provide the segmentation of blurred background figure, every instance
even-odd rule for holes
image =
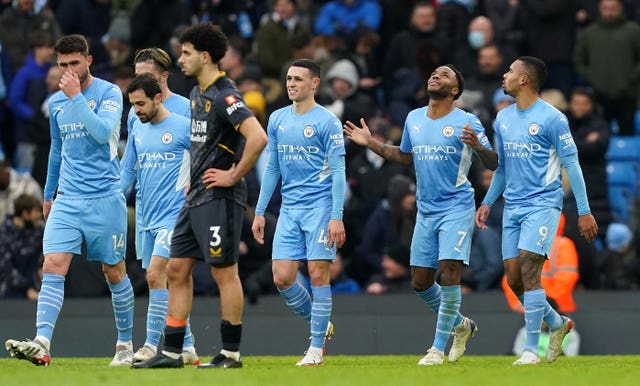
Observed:
[[[43,223],[42,218],[42,205],[40,200],[36,197],[24,194],[17,197],[13,204],[15,211],[12,216],[7,216],[0,225],[0,270],[0,298],[27,298],[31,300],[37,300],[41,279],[40,267],[43,259],[42,250]]]
[[[600,251],[598,257],[600,277],[602,283],[601,288],[611,290],[635,290],[640,288],[640,265],[638,258],[633,249],[633,236],[631,230],[626,224],[618,223],[611,223],[607,229],[606,236],[606,249]]]
[[[5,161],[0,161],[0,219],[4,220],[6,216],[14,214],[14,201],[21,195],[25,194],[37,197],[42,203],[43,193],[41,186],[28,174],[24,173],[19,173],[8,165]]]
[[[405,245],[399,244],[386,249],[382,256],[381,266],[382,272],[373,276],[366,285],[366,294],[377,295],[388,293],[408,293],[411,289],[410,256],[410,249]]]

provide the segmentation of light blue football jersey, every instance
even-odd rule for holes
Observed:
[[[162,103],[169,112],[190,118],[190,104],[189,99],[174,93]],[[144,216],[142,215],[143,207],[143,200],[140,191],[140,184],[137,178],[135,182],[136,200],[136,217],[137,229],[147,229],[141,222]],[[129,111],[127,121],[127,129],[130,137],[132,134],[133,126],[135,122],[140,122],[132,107]],[[134,169],[123,169],[122,173],[123,179],[127,189],[130,185],[130,178],[136,179],[135,175],[136,173]],[[121,162],[121,167],[125,164],[131,166],[132,164],[132,159],[124,159],[127,154],[127,150],[125,147],[125,153]],[[133,142],[127,141],[127,148],[133,145]],[[137,162],[135,156],[133,159],[133,166]]]
[[[428,106],[412,110],[406,118],[400,147],[400,151],[412,154],[416,174],[417,186],[417,198],[418,210],[425,215],[435,215],[457,209],[463,210],[474,206],[474,191],[467,177],[472,160],[473,151],[471,147],[463,143],[460,138],[463,133],[463,127],[468,124],[477,134],[480,144],[492,150],[492,148],[485,134],[484,128],[477,117],[460,109],[455,108],[447,115],[438,119],[432,119],[427,116]]]
[[[496,148],[500,163],[504,168],[506,185],[503,194],[506,206],[533,206],[561,208],[563,199],[560,158],[578,152],[572,137],[566,116],[542,99],[538,99],[532,106],[525,110],[518,110],[515,104],[499,112],[496,119]]]
[[[73,98],[69,98],[61,91],[56,92],[49,100],[50,128],[52,144],[44,199],[51,200],[57,188],[58,194],[73,198],[75,197],[90,198],[102,197],[119,191],[120,170],[117,151],[120,129],[120,118],[122,114],[122,93],[116,85],[95,77],[88,87]]]
[[[330,208],[332,203],[332,179],[328,161],[329,157],[345,155],[344,140],[341,122],[336,116],[321,105],[317,105],[305,114],[299,115],[294,112],[292,104],[277,110],[270,115],[268,126],[268,151],[277,152],[279,166],[282,178],[282,206],[289,208]]]
[[[137,180],[137,222],[141,230],[153,229],[162,226],[172,227],[184,202],[184,189],[189,179],[190,118],[173,113],[159,123],[143,123],[138,119],[134,120],[128,140],[132,145],[126,148],[122,163],[124,173],[135,172]]]

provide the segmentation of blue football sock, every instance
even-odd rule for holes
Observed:
[[[545,305],[544,314],[543,320],[551,330],[555,330],[561,327],[564,321],[560,315],[560,314],[555,311],[547,301],[545,301]],[[524,306],[524,294],[517,297]]]
[[[124,276],[126,277],[120,282],[116,284],[107,283],[112,295],[112,302],[118,335],[118,342],[128,342],[132,341],[133,320],[134,304],[134,296],[132,287],[128,276]]]
[[[540,290],[526,291],[524,294],[524,312],[526,331],[526,340],[524,350],[536,353],[538,352],[538,344],[541,331],[541,327],[545,309],[546,298],[544,289],[538,289]]]
[[[36,323],[37,331],[36,335],[45,337],[51,341],[56,322],[64,301],[64,287],[65,277],[58,275],[48,273],[44,273],[42,283],[41,290],[38,297],[37,308]]]
[[[451,286],[441,286],[442,298],[438,313],[436,331],[433,346],[437,349],[444,352],[456,320],[460,315],[459,311],[461,304],[461,292],[460,285],[455,285]]]
[[[194,343],[194,338],[190,325],[190,314],[187,320],[187,323],[185,331],[185,335],[184,339],[183,348],[194,347],[195,341]]]
[[[157,348],[159,344],[161,335],[163,334],[168,307],[168,289],[149,289],[149,302],[147,315],[146,336],[145,344],[153,346]]]
[[[431,310],[437,313],[439,312],[442,293],[440,285],[434,281],[434,284],[429,288],[421,292],[415,291],[418,296],[426,303]],[[453,326],[457,326],[463,321],[463,317],[459,312]]]
[[[296,281],[291,287],[283,290],[278,289],[279,293],[284,299],[287,306],[297,315],[301,317],[309,323],[311,319],[311,311],[312,307],[311,298],[308,292],[301,284]]]
[[[326,285],[322,286],[311,286],[313,297],[311,315],[311,342],[310,347],[318,348],[322,348],[324,344],[326,332],[332,311],[332,297],[330,285]]]

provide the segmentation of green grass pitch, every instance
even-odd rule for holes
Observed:
[[[0,386],[29,386],[33,385],[52,386],[63,385],[76,386],[196,386],[200,385],[241,386],[257,385],[264,386],[283,386],[294,385],[311,386],[320,385],[343,386],[403,385],[412,386],[484,386],[530,386],[589,386],[639,385],[640,379],[640,356],[589,356],[570,358],[561,357],[555,364],[543,363],[537,366],[515,367],[511,365],[515,357],[501,356],[465,356],[457,363],[434,367],[417,366],[418,356],[326,356],[324,366],[297,368],[294,363],[300,358],[285,356],[248,356],[243,359],[244,369],[196,369],[192,367],[177,369],[134,370],[127,368],[110,368],[108,364],[111,358],[54,358],[50,367],[37,367],[28,362],[11,359],[0,359]]]

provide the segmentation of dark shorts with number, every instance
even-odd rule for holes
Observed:
[[[233,200],[223,199],[214,199],[196,207],[183,206],[178,217],[171,241],[170,258],[196,258],[210,264],[224,266],[231,265],[238,262],[240,237],[242,228],[242,218],[244,211],[244,207]]]

